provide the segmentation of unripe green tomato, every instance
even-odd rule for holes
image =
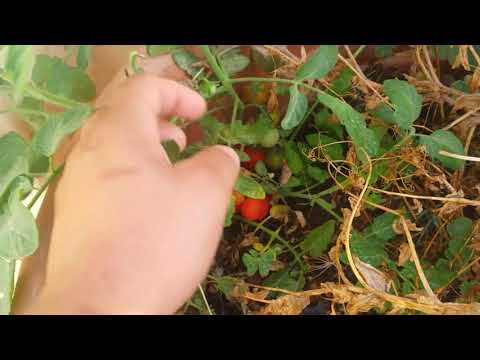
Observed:
[[[278,146],[274,148],[268,150],[266,155],[265,162],[268,168],[273,171],[282,169],[283,164],[284,160],[284,156],[282,151]]]
[[[270,148],[274,146],[278,143],[280,135],[277,129],[273,129],[269,131],[268,131],[261,141],[261,145],[266,148]]]

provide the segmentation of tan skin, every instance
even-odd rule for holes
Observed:
[[[224,219],[234,183],[239,171],[239,160],[235,152],[227,147],[215,146],[173,166],[160,145],[162,140],[173,139],[182,147],[186,146],[187,138],[184,132],[167,121],[172,116],[180,116],[191,121],[198,119],[206,110],[206,104],[198,94],[175,81],[160,78],[156,75],[173,78],[181,76],[166,65],[171,64],[170,59],[164,58],[163,63],[147,74],[126,79],[119,75],[105,89],[95,105],[98,110],[57,156],[57,162],[66,159],[66,166],[59,181],[50,188],[38,219],[42,244],[37,253],[25,262],[17,289],[13,314],[171,314],[176,312],[195,291],[208,272],[222,232]]]

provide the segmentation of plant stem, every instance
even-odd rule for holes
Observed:
[[[306,270],[306,269],[299,255],[298,254],[289,243],[289,242],[284,239],[275,232],[271,230],[256,222],[251,221],[247,220],[242,217],[238,216],[234,216],[234,218],[243,222],[250,225],[255,226],[265,232],[271,236],[275,236],[282,244],[286,246],[293,255],[296,261],[299,265],[303,272]]]
[[[211,51],[208,45],[199,45],[204,54],[211,68],[220,81],[224,87],[230,94],[232,97],[238,101],[242,109],[244,105],[233,88],[232,85],[232,80],[226,74],[218,63],[217,60]]]
[[[289,136],[289,140],[291,141],[295,139],[301,129],[311,114],[318,104],[319,102],[317,99],[314,104],[311,107],[309,111],[302,120],[299,124],[295,129],[293,133]]]
[[[61,164],[61,165],[53,170],[51,175],[45,182],[39,190],[32,199],[28,205],[28,209],[31,209],[37,201],[45,191],[53,180],[63,171],[65,164]]]

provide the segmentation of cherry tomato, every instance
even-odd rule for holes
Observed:
[[[241,207],[245,200],[246,199],[245,196],[236,191],[234,191],[233,194],[233,196],[235,200],[235,208],[236,212],[240,212]]]
[[[263,199],[257,199],[247,198],[243,203],[241,207],[241,215],[246,219],[251,221],[255,221],[262,220],[268,215],[270,208],[270,199],[267,198]]]
[[[262,160],[262,162],[265,158],[265,154],[261,151],[255,148],[251,147],[245,147],[244,152],[249,156],[250,160],[245,162],[243,162],[243,166],[248,169],[252,171],[253,171],[257,162],[257,161]]]

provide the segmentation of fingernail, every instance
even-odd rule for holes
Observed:
[[[240,159],[238,155],[235,150],[227,146],[217,145],[215,147],[222,151],[230,157],[236,163],[237,167],[240,167]]]

